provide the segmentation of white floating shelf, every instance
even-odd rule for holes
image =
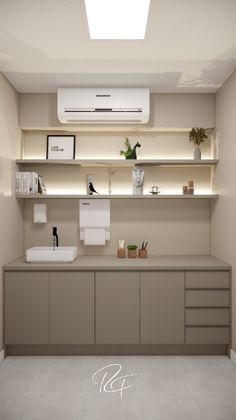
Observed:
[[[149,166],[210,166],[218,164],[218,159],[204,159],[200,160],[186,159],[141,159],[134,160],[116,159],[84,159],[62,160],[57,160],[35,159],[18,159],[15,163],[22,165],[74,165],[86,167],[104,167],[108,166],[125,167],[133,167],[134,165]]]
[[[45,126],[43,127],[27,126],[23,126],[20,128],[24,131],[41,131],[52,132],[52,131],[56,132],[60,131],[61,132],[121,132],[128,133],[126,132],[133,133],[143,133],[174,132],[189,132],[193,127],[162,127],[140,126],[76,126],[64,125],[66,126],[60,125],[62,126],[50,127]],[[207,128],[207,131],[211,131],[215,128],[211,127],[212,128]]]
[[[17,195],[17,198],[24,199],[43,199],[41,200],[50,199],[150,199],[154,200],[161,199],[185,199],[189,200],[194,199],[217,199],[219,194],[206,194],[182,195],[178,194],[174,195],[163,194],[153,195],[130,195],[126,194],[120,195],[92,195],[81,195],[71,194],[73,195],[65,194],[48,194],[44,195],[41,194],[37,195]]]

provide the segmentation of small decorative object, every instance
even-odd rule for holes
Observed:
[[[137,159],[136,149],[141,147],[141,145],[138,141],[135,145],[132,150],[132,148],[129,140],[126,136],[125,141],[125,145],[127,149],[126,151],[120,151],[120,154],[126,157],[124,158],[126,159]]]
[[[153,195],[156,195],[160,193],[159,187],[157,186],[152,186],[151,189],[150,193]]]
[[[128,252],[128,258],[136,258],[137,256],[136,251],[138,247],[137,245],[132,244],[127,246]]]
[[[111,168],[108,168],[108,194],[112,195],[110,194],[112,194],[112,190],[111,186],[112,176],[115,174],[116,170]]]
[[[194,193],[194,181],[188,181],[188,194],[193,195]]]
[[[147,248],[148,242],[144,242],[143,240],[142,245],[140,250],[139,248],[139,258],[147,258]]]
[[[186,185],[185,184],[182,188],[183,193],[184,195],[188,194],[188,186]]]
[[[135,166],[132,170],[132,178],[133,194],[136,195],[142,195],[143,193],[144,174],[144,170],[143,168],[139,166],[137,167]]]
[[[91,182],[93,185],[94,181],[94,176],[96,175],[92,174],[87,174],[86,177],[86,189],[87,195],[92,195],[92,192],[90,190],[90,186]]]
[[[201,155],[200,144],[204,142],[207,137],[206,130],[203,128],[192,128],[190,132],[189,133],[189,141],[193,141],[193,142],[195,146],[194,155],[194,160],[201,160]]]
[[[183,190],[183,194],[186,195],[186,194],[193,195],[194,193],[194,181],[190,180],[192,181],[188,181],[188,185],[184,185],[182,188]]]
[[[118,248],[117,253],[117,258],[125,258],[126,257],[126,253],[125,249],[122,249]]]
[[[139,249],[139,258],[147,258],[147,249]]]
[[[93,195],[93,193],[99,194],[95,189],[92,182],[89,182],[88,187],[89,191],[89,195]]]
[[[124,240],[119,240],[119,246],[117,252],[117,258],[125,258],[126,254],[126,252],[124,246]]]
[[[65,159],[63,160],[70,159],[75,159],[75,135],[48,135],[47,138],[47,147],[46,158],[50,160]]]

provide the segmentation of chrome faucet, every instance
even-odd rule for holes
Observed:
[[[58,240],[57,227],[53,227],[52,230],[53,228],[53,249],[54,251],[57,246],[58,248]]]

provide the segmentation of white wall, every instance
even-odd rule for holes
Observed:
[[[214,183],[216,191],[220,193],[220,197],[212,208],[211,239],[212,255],[224,260],[232,265],[233,269],[233,277],[232,304],[233,310],[232,317],[233,323],[232,327],[233,335],[233,350],[236,351],[236,273],[236,181],[236,89],[236,73],[235,71],[218,92],[216,98],[216,124],[219,143],[219,163],[216,170]]]
[[[14,159],[20,156],[21,138],[21,132],[18,121],[18,96],[15,91],[5,78],[0,73],[0,271],[0,307],[0,351],[2,348],[2,297],[2,266],[6,263],[22,255],[23,253],[23,214],[22,205],[15,199],[15,168]]]

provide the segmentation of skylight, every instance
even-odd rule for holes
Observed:
[[[126,40],[133,39],[144,39],[146,30],[149,8],[150,0],[85,0],[85,1],[90,37],[92,39],[122,39]]]

